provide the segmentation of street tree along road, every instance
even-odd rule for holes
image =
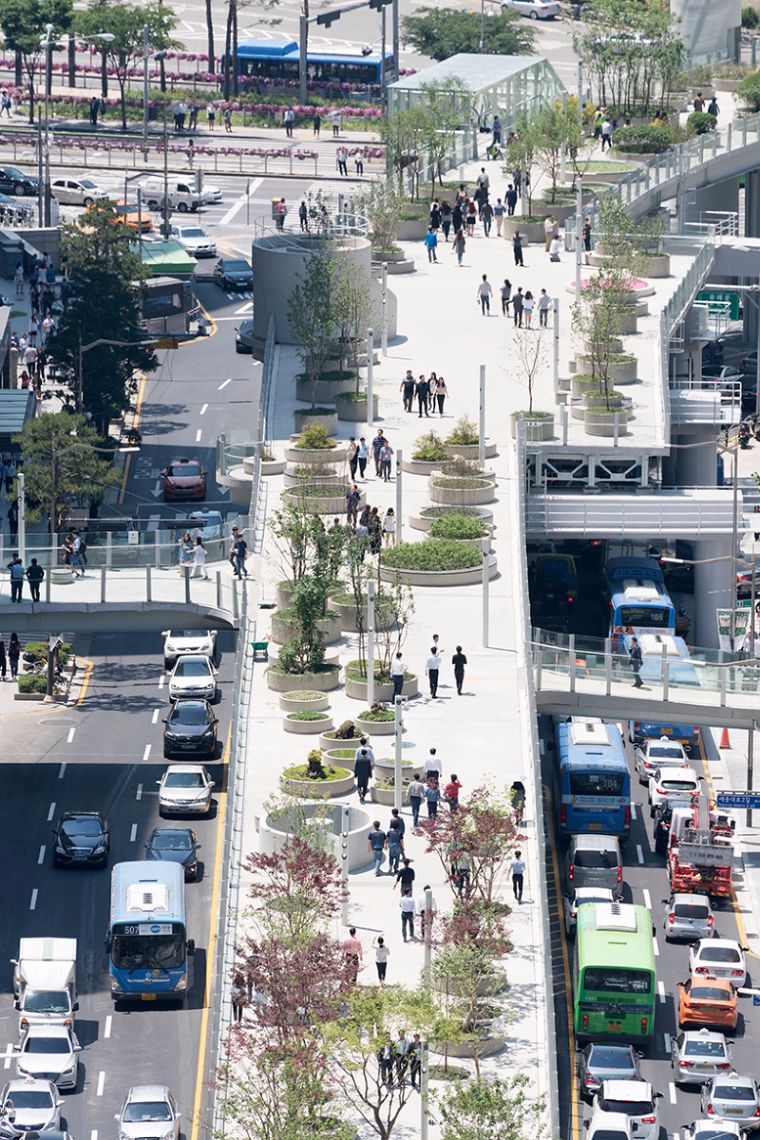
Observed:
[[[478,13],[445,9],[422,8],[413,15],[404,17],[402,22],[405,39],[424,56],[439,61],[460,53],[479,53],[482,22],[483,25],[485,53],[511,55],[529,55],[535,51],[535,32],[517,13],[511,11],[487,18],[483,21]]]

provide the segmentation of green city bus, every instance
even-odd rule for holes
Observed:
[[[573,969],[573,1011],[575,1034],[578,1039],[613,1039],[631,1042],[648,1042],[654,1035],[656,989],[656,977],[651,914],[643,905],[605,904],[585,904],[578,909]]]

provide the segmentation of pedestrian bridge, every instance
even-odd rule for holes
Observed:
[[[32,602],[26,581],[21,605],[10,602],[10,581],[5,574],[0,581],[0,627],[26,634],[43,633],[64,629],[68,632],[102,632],[108,630],[151,631],[173,628],[235,629],[239,626],[247,607],[248,580],[237,581],[227,566],[222,570],[211,570],[209,580],[192,578],[189,570],[181,572],[175,568],[134,567],[127,569],[97,569],[73,581],[68,568],[55,568],[43,581],[40,603]]]
[[[691,656],[691,684],[674,675],[682,672],[664,658],[656,681],[645,680],[642,689],[633,688],[633,676],[626,655],[613,654],[605,642],[598,648],[584,648],[571,637],[568,645],[556,645],[534,640],[528,646],[532,660],[537,710],[558,716],[587,715],[616,720],[643,720],[685,724],[704,723],[719,727],[752,728],[760,718],[760,659],[722,662],[716,652],[713,660],[701,660],[696,649]]]

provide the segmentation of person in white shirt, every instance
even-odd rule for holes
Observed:
[[[407,942],[407,932],[411,940],[415,940],[414,921],[416,906],[413,896],[411,895],[401,895],[400,900],[401,925],[403,941]]]
[[[550,247],[551,241],[555,233],[555,220],[550,216],[544,220],[545,246],[545,251],[548,252]]]
[[[386,945],[383,937],[379,936],[374,939],[372,944],[375,950],[376,967],[380,984],[385,984],[387,964],[390,954],[390,952]]]
[[[476,299],[480,304],[483,316],[490,315],[490,297],[492,296],[493,290],[487,279],[487,275],[483,273],[482,278],[477,290]]]
[[[559,237],[555,235],[552,239],[549,249],[550,257],[551,262],[560,262],[560,241]]]
[[[438,758],[436,748],[432,746],[426,764],[426,779],[432,779],[439,780],[442,772],[442,761]]]
[[[422,800],[425,794],[425,785],[420,781],[418,773],[414,773],[413,777],[408,786],[408,795],[413,817],[413,827],[417,827],[419,823],[419,816]]]
[[[427,660],[425,668],[428,678],[431,698],[436,700],[439,676],[440,660],[437,650],[434,645],[431,649],[430,655]]]
[[[393,693],[394,697],[402,695],[405,668],[400,650],[391,663],[390,670],[391,679],[393,684]]]
[[[523,887],[525,864],[521,857],[521,851],[515,851],[515,858],[512,862],[510,868],[512,879],[514,897],[520,905],[521,904],[523,893]]]

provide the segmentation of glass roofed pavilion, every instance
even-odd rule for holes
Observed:
[[[459,79],[464,86],[464,91],[452,90],[452,99],[462,107],[462,129],[490,126],[494,115],[498,113],[505,132],[514,128],[521,117],[562,96],[565,88],[552,67],[544,58],[536,56],[514,56],[483,54],[458,54],[388,85],[388,116],[413,106],[425,84],[435,83],[443,86],[448,80]]]

